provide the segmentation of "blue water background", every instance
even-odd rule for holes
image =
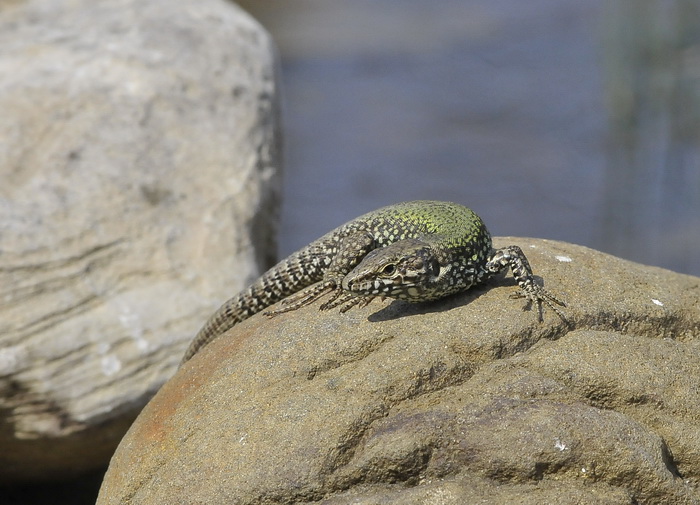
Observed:
[[[394,0],[289,0],[241,3],[273,34],[280,51],[284,92],[285,176],[279,250],[282,257],[345,221],[383,205],[408,199],[443,199],[467,204],[480,214],[493,234],[551,238],[585,245],[641,262],[700,276],[700,9],[697,1],[601,0]]]

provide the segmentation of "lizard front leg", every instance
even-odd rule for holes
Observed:
[[[556,305],[566,307],[565,303],[554,295],[546,290],[536,282],[527,258],[518,246],[510,246],[500,249],[492,250],[485,268],[489,273],[497,273],[507,268],[511,270],[520,288],[519,292],[515,293],[510,297],[520,298],[526,297],[530,306],[533,302],[537,305],[539,322],[543,322],[543,302],[551,309],[565,322],[567,321],[563,313]]]
[[[376,248],[376,242],[374,238],[368,231],[354,233],[341,239],[337,247],[337,251],[333,256],[330,264],[324,273],[323,280],[302,290],[297,293],[282,300],[278,308],[263,313],[268,316],[275,316],[282,313],[292,311],[309,304],[327,294],[331,294],[331,298],[322,305],[320,309],[325,310],[347,302],[346,295],[342,288],[342,280],[364,257],[367,253]],[[340,303],[335,303],[340,299]],[[359,301],[351,305],[356,305]]]

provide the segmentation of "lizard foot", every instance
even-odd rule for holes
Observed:
[[[539,322],[543,322],[543,304],[557,314],[565,323],[569,323],[564,314],[557,306],[566,307],[566,303],[561,300],[547,290],[531,281],[531,283],[524,284],[522,288],[516,292],[511,294],[509,298],[527,298],[525,309],[529,309],[533,303],[537,305],[538,315]]]
[[[309,304],[328,293],[333,293],[333,297],[330,301],[332,301],[339,297],[342,292],[335,281],[330,280],[317,283],[297,293],[282,300],[278,308],[264,312],[264,315],[271,317],[287,312],[292,311]]]
[[[370,303],[375,297],[373,296],[358,296],[351,293],[340,291],[334,298],[321,305],[320,310],[328,310],[336,307],[340,307],[340,312],[344,313],[356,306],[359,308],[363,307]]]
[[[569,323],[563,313],[557,306],[567,307],[564,302],[538,284],[536,282],[529,263],[521,248],[517,246],[508,246],[502,249],[492,250],[485,269],[489,272],[497,273],[509,267],[520,288],[518,292],[510,296],[514,298],[527,298],[526,310],[530,308],[534,302],[537,306],[539,322],[543,322],[543,303],[552,310],[568,325]]]

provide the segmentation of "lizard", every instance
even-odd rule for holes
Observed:
[[[543,304],[550,308],[566,323],[566,318],[557,306],[566,307],[565,303],[536,282],[527,258],[519,247],[513,245],[498,249],[493,248],[490,234],[480,217],[471,209],[456,203],[424,200],[399,203],[367,213],[331,231],[273,266],[247,288],[226,302],[210,317],[191,342],[181,362],[186,362],[202,348],[234,325],[280,301],[279,307],[263,312],[266,316],[273,316],[305,306],[326,295],[331,296],[319,306],[321,310],[337,308],[343,313],[355,306],[362,307],[379,296],[416,302],[436,300],[483,283],[496,274],[510,268],[520,290],[513,296],[528,298],[526,307],[537,304],[539,322],[543,322]]]

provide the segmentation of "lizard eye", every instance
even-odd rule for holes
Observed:
[[[383,275],[392,275],[396,270],[396,266],[391,263],[384,266],[381,271]]]

